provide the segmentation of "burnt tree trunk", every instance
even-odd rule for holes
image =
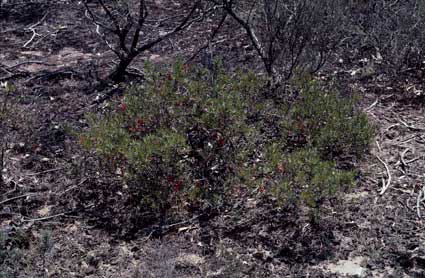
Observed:
[[[124,81],[124,77],[126,73],[126,70],[133,60],[135,56],[131,55],[130,55],[123,58],[121,58],[119,63],[115,68],[111,74],[109,75],[108,79],[112,80],[113,82],[118,83]]]

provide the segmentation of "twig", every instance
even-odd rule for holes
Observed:
[[[418,217],[421,218],[421,214],[420,207],[421,203],[425,200],[425,185],[419,192],[417,199],[416,208]]]
[[[32,29],[36,27],[42,23],[43,23],[47,16],[50,12],[51,11],[47,11],[46,13],[39,21],[32,25],[28,27],[28,29]]]
[[[27,47],[34,39],[37,35],[40,36],[35,30],[36,29],[31,29],[31,30],[33,33],[31,37],[23,46],[23,47]]]
[[[408,166],[408,164],[405,160],[404,158],[407,152],[411,151],[411,149],[410,148],[406,148],[404,151],[399,154],[400,158],[400,160],[396,165],[396,166],[401,165],[401,169],[404,175],[405,173],[406,175],[406,170]]]
[[[371,110],[378,104],[379,100],[379,98],[377,98],[370,106],[365,109],[365,112],[369,112]]]
[[[41,18],[41,20],[32,25],[27,28],[33,32],[33,33],[31,37],[23,46],[23,47],[27,47],[34,39],[37,36],[41,36],[36,32],[35,27],[36,27],[42,23],[46,18],[50,11],[47,11],[45,15]]]
[[[414,158],[410,160],[406,161],[406,164],[409,164],[418,160],[422,158],[420,156],[415,158]]]
[[[220,30],[225,21],[227,17],[227,13],[225,13],[222,17],[219,23],[215,29],[214,29],[205,45],[198,49],[190,58],[186,60],[185,64],[187,64],[193,60],[200,52],[210,46],[213,40]]]
[[[59,167],[61,168],[56,168],[43,171],[35,173],[26,174],[25,176],[34,176],[46,173],[57,171],[64,169],[64,167]]]
[[[28,222],[41,221],[51,219],[56,217],[65,216],[67,214],[72,213],[72,211],[68,211],[70,212],[65,212],[49,216],[38,218],[31,219],[27,219],[21,220],[24,222]]]
[[[164,229],[168,229],[181,225],[192,222],[193,221],[197,219],[203,215],[204,214],[199,214],[201,215],[197,215],[187,220],[183,221],[168,225],[163,226],[162,228]]]
[[[0,202],[0,205],[2,205],[9,202],[19,199],[25,198],[36,194],[34,193],[28,193],[30,194],[25,194],[17,196],[7,199],[4,200]]]
[[[47,63],[42,61],[25,61],[21,62],[11,66],[6,66],[7,70],[8,70],[19,67],[26,64],[37,64],[49,66],[55,66],[57,65]]]
[[[378,147],[379,152],[383,152],[382,151],[381,147],[378,141],[376,141],[377,149]]]
[[[383,185],[381,190],[379,194],[382,195],[384,194],[389,187],[392,179],[391,173],[387,163],[377,155],[375,155],[378,160],[383,164],[386,170],[388,178],[388,179],[385,183],[385,179],[383,177],[382,181]],[[380,146],[377,140],[376,143],[378,147],[379,150],[381,150]]]
[[[62,192],[57,195],[60,196],[61,196],[66,193],[80,186],[85,183],[88,179],[86,178],[82,180],[82,181],[75,185],[71,186]]]
[[[411,141],[420,135],[416,134],[407,138],[402,141],[398,142],[402,144],[407,143]]]
[[[400,119],[399,120],[404,126],[413,131],[425,131],[425,129],[423,128],[416,127],[412,125],[407,124],[407,123]]]

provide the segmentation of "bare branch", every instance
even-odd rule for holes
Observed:
[[[199,4],[202,1],[197,1],[193,6],[189,13],[188,13],[178,26],[177,26],[172,30],[164,34],[159,36],[155,39],[148,42],[143,45],[136,50],[137,53],[140,53],[151,48],[155,45],[161,42],[165,39],[169,37],[186,28],[199,19],[194,19],[190,20],[190,19],[193,15],[197,9]]]

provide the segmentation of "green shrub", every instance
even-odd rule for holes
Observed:
[[[267,168],[267,172],[273,176],[271,190],[273,194],[278,200],[281,205],[291,205],[298,206],[302,204],[315,209],[320,209],[320,207],[325,201],[333,198],[345,188],[353,184],[355,175],[353,171],[349,171],[336,169],[335,162],[323,160],[315,150],[309,149],[303,149],[295,151],[291,153],[284,153],[281,147],[277,144],[273,144],[268,147],[266,152]]]
[[[354,184],[354,173],[350,170],[338,169],[335,161],[348,155],[359,158],[367,149],[372,133],[366,117],[356,109],[354,100],[341,97],[338,93],[321,89],[315,82],[305,81],[296,86],[300,93],[295,100],[284,104],[265,99],[261,93],[263,81],[252,74],[226,74],[218,68],[214,73],[198,69],[189,69],[178,63],[170,73],[158,72],[148,66],[146,70],[146,81],[143,85],[130,88],[117,108],[104,114],[90,117],[90,129],[80,137],[81,143],[98,154],[112,171],[122,175],[127,182],[131,194],[135,195],[141,208],[155,210],[162,216],[173,206],[185,204],[218,204],[227,198],[232,198],[233,186],[271,184],[271,193],[285,206],[302,204],[317,209],[327,200],[336,197],[345,187]]]
[[[90,116],[91,129],[80,138],[82,144],[89,149],[94,149],[108,164],[115,171],[122,172],[132,189],[138,196],[142,205],[164,212],[175,200],[205,200],[211,203],[218,202],[223,197],[228,185],[233,178],[239,162],[245,151],[246,136],[250,132],[246,122],[249,107],[245,97],[255,94],[258,89],[257,80],[254,75],[244,74],[231,76],[219,71],[212,73],[207,71],[190,69],[180,64],[176,64],[170,73],[159,73],[147,66],[146,82],[141,86],[130,88],[116,110],[103,116]]]
[[[351,155],[355,157],[361,157],[367,150],[372,137],[373,137],[373,131],[369,123],[366,115],[356,109],[356,101],[354,97],[342,96],[335,91],[324,90],[320,89],[319,84],[314,81],[304,81],[299,98],[291,107],[287,117],[281,123],[283,134],[286,140],[301,143],[301,146],[306,146],[310,148],[314,148],[323,158],[332,160],[340,156]]]
[[[360,158],[367,150],[373,136],[373,132],[365,114],[356,109],[355,98],[347,96],[343,97],[337,92],[321,88],[319,82],[303,79],[296,87],[298,91],[298,97],[290,103],[279,107],[282,115],[280,122],[280,134],[270,142],[265,144],[265,162],[263,183],[269,184],[272,192],[281,205],[298,207],[303,204],[313,209],[316,214],[324,202],[334,198],[340,193],[354,184],[355,172],[351,169],[339,169],[336,162],[348,158],[354,161]]]

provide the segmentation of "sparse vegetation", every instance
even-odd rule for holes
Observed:
[[[189,28],[194,22],[199,21],[211,12],[211,10],[203,6],[201,1],[195,1],[186,9],[180,9],[186,14],[181,17],[180,22],[167,31],[157,27],[152,30],[152,26],[147,27],[147,23],[152,3],[148,3],[144,0],[132,1],[117,1],[110,3],[100,0],[95,1],[95,6],[85,0],[83,3],[86,9],[86,16],[96,25],[96,32],[111,50],[115,53],[119,60],[115,68],[109,76],[112,81],[117,82],[123,81],[124,77],[127,73],[127,69],[135,58],[142,53],[151,49],[156,45],[182,31]],[[166,24],[166,22],[159,24],[161,25]],[[159,35],[155,34],[159,31]]]
[[[423,1],[414,0],[404,1],[396,1],[392,2],[383,0],[377,1],[365,1],[361,6],[355,3],[347,10],[346,17],[347,21],[344,27],[347,34],[351,34],[346,39],[356,48],[362,48],[377,66],[381,64],[385,65],[385,69],[393,74],[397,74],[402,71],[422,68],[422,62],[424,54],[424,47],[425,38],[423,32],[425,24],[425,5]]]
[[[246,32],[252,44],[263,63],[267,73],[272,80],[272,88],[278,86],[292,78],[295,72],[302,73],[315,73],[325,64],[330,54],[336,47],[341,39],[340,24],[343,17],[343,5],[338,1],[315,1],[305,0],[283,1],[276,0],[252,1],[211,1],[215,3],[221,2],[223,8]]]
[[[367,277],[424,277],[425,249],[419,243],[424,241],[424,141],[424,26],[425,5],[420,0],[320,0],[87,0],[83,1],[21,0],[0,0],[0,277],[294,277],[315,277],[342,276],[334,266],[353,265]]]

